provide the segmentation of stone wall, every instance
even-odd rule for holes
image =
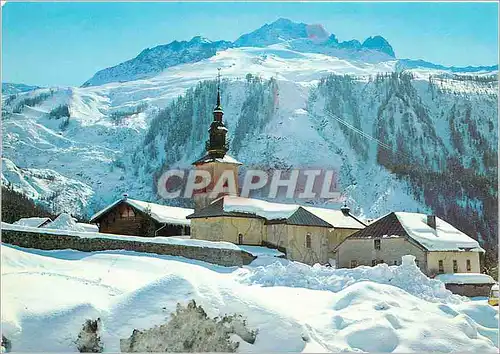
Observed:
[[[449,283],[445,285],[446,289],[450,290],[452,293],[464,296],[471,297],[488,297],[490,293],[491,288],[493,284],[459,284]]]
[[[2,229],[2,242],[9,244],[27,248],[32,248],[44,250],[50,250],[71,249],[86,252],[113,250],[123,250],[158,254],[163,255],[180,256],[191,259],[203,261],[224,266],[240,266],[249,264],[256,258],[249,253],[244,251],[218,248],[214,248],[167,244],[132,241],[118,239],[98,238],[84,238],[76,236],[9,230]]]

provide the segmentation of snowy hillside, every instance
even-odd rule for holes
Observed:
[[[125,64],[127,74],[148,73],[146,79],[82,87],[39,89],[10,96],[3,106],[3,183],[8,183],[59,212],[63,211],[89,216],[127,192],[134,199],[158,201],[155,186],[158,175],[167,167],[187,167],[202,154],[216,94],[214,79],[220,67],[223,75],[222,102],[229,131],[230,154],[245,164],[244,168],[258,166],[266,169],[315,167],[337,169],[340,175],[339,185],[353,211],[360,216],[374,218],[391,211],[433,211],[473,237],[496,244],[497,234],[497,159],[498,143],[497,80],[496,71],[474,70],[455,72],[444,67],[435,68],[420,64],[404,73],[394,58],[384,61],[359,61],[316,52],[313,46],[325,44],[333,38],[322,28],[305,28],[315,38],[303,39],[303,26],[283,21],[268,25],[269,46],[220,48],[213,55],[191,62],[164,64],[176,55],[162,56],[163,50],[174,50],[172,46],[144,51],[143,55],[153,60],[152,66],[135,66],[136,62]],[[177,46],[211,50],[224,43],[206,41],[199,38],[190,42],[178,42]],[[274,43],[283,31],[291,35],[285,41]],[[378,45],[385,46],[381,40],[371,39],[368,50]],[[191,200],[175,200],[168,203],[190,206]],[[298,50],[293,48],[301,43],[308,45]]]
[[[388,352],[463,352],[498,352],[498,311],[483,300],[471,300],[450,294],[441,282],[426,278],[409,257],[399,266],[382,265],[344,270],[309,266],[269,257],[259,257],[252,265],[241,268],[227,268],[177,257],[157,256],[122,251],[87,253],[72,251],[44,251],[23,249],[2,245],[2,332],[11,342],[13,351],[76,352],[75,340],[85,320],[101,318],[102,327],[101,336],[105,352],[120,352],[120,339],[129,337],[134,329],[144,330],[167,322],[179,301],[182,305],[193,299],[206,310],[210,317],[236,313],[246,317],[248,328],[258,330],[255,342],[249,345],[236,335],[230,339],[241,342],[237,352],[330,352],[353,351]]]

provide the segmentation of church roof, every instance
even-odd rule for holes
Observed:
[[[195,165],[202,164],[210,162],[217,162],[230,164],[241,165],[243,164],[227,154],[225,154],[223,158],[215,157],[208,153],[196,161],[191,164]]]
[[[340,228],[361,229],[366,226],[351,215],[338,210],[323,208],[303,206],[296,204],[275,203],[257,199],[239,197],[235,196],[225,196],[216,200],[206,207],[188,216],[187,219],[221,216],[248,217],[265,219],[267,223],[285,223],[291,225],[303,225],[333,228]]]

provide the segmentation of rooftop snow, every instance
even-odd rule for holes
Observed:
[[[350,228],[359,229],[364,228],[364,225],[351,216],[343,214],[342,211],[338,210],[324,208],[303,206],[295,204],[274,203],[256,199],[247,198],[232,196],[224,196],[224,212],[237,212],[246,213],[259,216],[269,220],[288,219],[301,207],[310,213],[316,216],[336,228]]]
[[[51,220],[50,218],[42,217],[32,217],[28,218],[22,218],[15,222],[14,221],[14,225],[27,226],[36,228],[41,226],[44,223]]]
[[[141,211],[142,212],[146,212],[149,207],[152,218],[161,223],[177,224],[184,225],[190,225],[190,220],[186,219],[186,216],[193,213],[193,209],[177,207],[168,206],[152,203],[126,198],[128,199],[121,199],[116,201],[91,217],[91,220],[94,220],[107,212],[121,202],[124,202]]]
[[[224,196],[224,211],[229,212],[240,212],[259,216],[268,220],[287,219],[299,208],[299,205],[291,204],[273,203],[261,200],[234,196]]]
[[[342,211],[338,210],[324,208],[312,207],[303,207],[308,211],[327,222],[336,228],[349,228],[358,229],[366,227],[360,222],[351,216],[345,215]]]
[[[164,223],[168,223],[188,225],[191,223],[186,217],[188,215],[193,213],[194,209],[185,208],[168,206],[145,202],[137,200],[131,199],[127,199],[128,203],[134,207],[144,212],[149,206],[151,209],[151,213],[153,218],[158,221]]]
[[[444,283],[449,284],[451,283],[456,284],[493,284],[495,283],[494,279],[490,276],[486,274],[474,273],[456,273],[452,274],[440,274],[435,277]]]
[[[396,212],[395,214],[408,235],[427,249],[431,251],[460,251],[467,249],[478,251],[483,251],[478,242],[457,229],[440,218],[436,217],[436,229],[431,228],[427,223],[427,216],[424,214],[404,212]]]
[[[227,154],[223,155],[225,156],[221,158],[211,156],[211,155],[207,154],[193,163],[194,165],[211,162],[217,162],[231,164],[242,165],[242,163],[238,161],[234,158]]]

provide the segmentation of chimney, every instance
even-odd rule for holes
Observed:
[[[436,228],[436,216],[434,215],[427,215],[427,225],[431,227],[431,228],[435,230]]]
[[[340,209],[344,215],[348,216],[350,211],[350,209],[344,201],[344,204]]]
[[[123,196],[123,198],[121,199],[126,200],[128,198],[128,194],[126,193],[124,193]]]

